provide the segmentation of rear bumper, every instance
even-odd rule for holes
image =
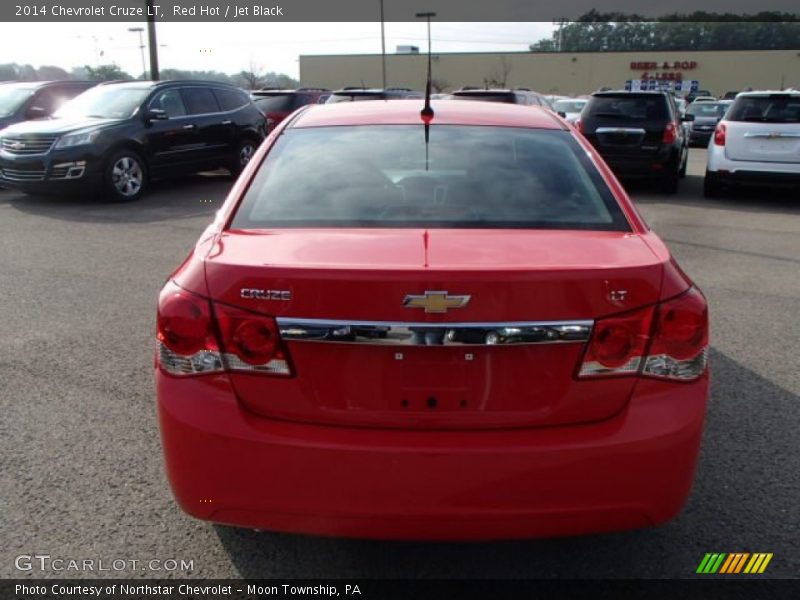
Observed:
[[[687,385],[641,380],[628,406],[611,420],[579,426],[487,431],[413,431],[346,428],[275,421],[251,414],[240,406],[225,376],[178,379],[156,371],[156,384],[160,421],[168,477],[178,503],[190,516],[250,528],[337,536],[392,539],[495,539],[569,535],[636,528],[659,524],[677,515],[690,492],[702,433],[709,377]]]
[[[661,152],[650,156],[644,155],[625,155],[605,154],[601,152],[601,156],[616,175],[623,178],[636,177],[659,177],[664,176],[676,170],[679,158],[678,151]]]
[[[720,184],[789,187],[800,187],[800,160],[791,163],[744,161],[732,160],[726,157],[724,147],[711,144],[708,150],[708,171]]]
[[[689,142],[692,144],[701,145],[706,146],[713,135],[714,131],[712,128],[711,130],[690,130],[689,135]]]

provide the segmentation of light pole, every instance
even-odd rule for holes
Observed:
[[[381,27],[382,69],[382,89],[386,89],[387,84],[386,69],[386,56],[385,41],[384,18],[384,0],[380,0],[380,17]]]
[[[157,82],[160,78],[158,60],[158,46],[156,37],[155,18],[156,13],[154,9],[153,0],[145,0],[147,11],[147,16],[148,40],[150,59],[150,79]]]
[[[139,47],[141,56],[142,70],[142,79],[146,79],[147,72],[145,60],[145,55],[144,51],[145,47],[143,39],[143,35],[144,29],[141,27],[132,27],[127,29],[129,32],[138,33],[139,37]]]

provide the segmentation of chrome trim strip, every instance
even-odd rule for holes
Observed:
[[[744,138],[765,138],[769,139],[778,138],[800,138],[800,133],[786,132],[748,132],[744,133]]]
[[[310,319],[285,317],[277,317],[277,322],[281,336],[285,341],[352,343],[382,346],[474,346],[585,342],[591,335],[593,320],[557,321],[494,322],[465,322],[437,323]]]
[[[640,128],[610,127],[609,127],[599,127],[595,130],[597,134],[610,133],[619,133],[630,134],[645,135],[647,130]]]

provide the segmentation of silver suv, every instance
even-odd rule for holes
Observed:
[[[724,117],[717,125],[708,147],[708,162],[704,184],[705,197],[718,197],[727,186],[750,185],[787,186],[800,189],[800,91],[757,91],[740,93]]]

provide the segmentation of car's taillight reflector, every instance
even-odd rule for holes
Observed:
[[[212,305],[208,299],[186,291],[170,280],[161,292],[158,303],[156,361],[161,368],[174,375],[194,375],[225,371],[239,371],[287,376],[292,374],[288,356],[282,344],[275,320],[271,317],[216,303]]]
[[[223,370],[222,359],[213,330],[213,322],[208,300],[188,292],[170,281],[161,291],[158,302],[157,325],[157,361],[165,371],[178,375],[189,375],[213,372]]]
[[[590,341],[579,373],[579,377],[586,377],[633,374],[637,373],[644,358],[653,316],[653,307],[599,320],[595,323]]]
[[[653,336],[642,374],[655,377],[684,380],[698,378],[705,370],[707,359],[707,349],[709,340],[708,313],[706,300],[699,291],[694,287],[683,294],[658,306]]]
[[[677,138],[677,125],[673,122],[669,122],[665,127],[664,132],[662,138],[662,143],[668,144],[672,144]]]
[[[726,128],[725,124],[720,122],[717,125],[714,132],[714,144],[718,146],[724,146],[726,142]]]
[[[692,287],[681,295],[655,306],[598,320],[595,324],[578,376],[582,378],[634,375],[640,373],[644,376],[685,381],[699,378],[706,369],[709,337],[707,302],[698,289]]]
[[[226,367],[234,371],[246,371],[288,376],[292,373],[287,353],[281,341],[277,325],[274,318],[214,302],[213,307],[221,338],[221,347]]]

